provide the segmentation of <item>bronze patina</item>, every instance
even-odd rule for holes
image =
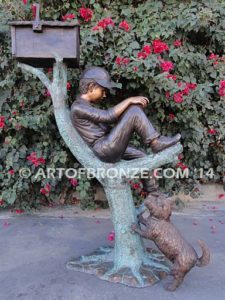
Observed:
[[[97,108],[93,105],[105,98],[105,90],[113,88],[117,85],[112,82],[108,73],[105,69],[98,67],[90,67],[83,72],[81,76],[80,87],[80,94],[78,95],[71,108],[71,118],[74,126],[88,145],[92,148],[95,154],[104,162],[113,163],[120,161],[121,159],[130,160],[147,156],[145,152],[130,145],[130,139],[135,131],[145,144],[149,145],[154,153],[159,152],[179,142],[180,138],[179,134],[173,137],[167,137],[161,136],[155,129],[143,110],[150,101],[145,97],[139,96],[128,98],[112,108],[105,110]],[[144,192],[157,192],[158,186],[155,179],[150,176],[148,180],[144,179],[143,182]]]
[[[149,212],[148,218],[144,218],[142,214],[139,215],[139,222],[145,226],[145,229],[140,229],[135,223],[130,227],[142,237],[154,241],[156,245],[160,250],[173,264],[170,274],[172,276],[171,280],[167,280],[165,287],[167,290],[172,291],[176,290],[182,283],[186,274],[195,266],[202,267],[208,265],[210,258],[210,252],[204,241],[200,240],[198,241],[202,250],[202,256],[199,258],[194,248],[185,240],[181,234],[173,224],[170,219],[172,213],[170,200],[160,197],[156,198],[149,195],[144,202]]]

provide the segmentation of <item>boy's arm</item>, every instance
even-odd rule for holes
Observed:
[[[142,107],[146,107],[149,102],[149,101],[146,97],[138,96],[136,97],[131,97],[126,99],[117,105],[113,107],[114,110],[117,117],[119,117],[130,105],[134,104],[138,104],[144,106]]]
[[[74,106],[72,106],[71,111],[72,117],[76,118],[76,117],[89,120],[94,122],[97,123],[111,123],[115,122],[126,109],[132,104],[140,104],[144,107],[146,106],[149,101],[148,99],[144,97],[139,96],[137,97],[132,97],[125,100],[120,103],[112,108],[105,110],[100,109],[92,106],[91,105],[77,104]]]
[[[116,121],[118,117],[117,116],[114,110],[114,108],[109,108],[111,109],[104,110],[94,107],[90,105],[77,104],[71,107],[71,114],[72,118],[79,118],[84,119],[95,122],[96,123],[112,123]]]

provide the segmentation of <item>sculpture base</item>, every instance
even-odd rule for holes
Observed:
[[[168,259],[159,252],[153,249],[149,248],[146,249],[146,253],[149,262],[146,264],[142,264],[138,272],[134,272],[131,268],[128,267],[117,270],[114,266],[113,257],[114,248],[109,246],[101,247],[89,255],[83,256],[78,257],[80,258],[72,258],[67,264],[67,268],[73,270],[87,273],[92,274],[103,280],[106,280],[115,283],[120,283],[128,286],[135,287],[144,287],[151,286],[165,277],[169,273],[171,266],[171,264]],[[151,261],[154,266],[157,264],[157,268],[153,267],[151,265]]]

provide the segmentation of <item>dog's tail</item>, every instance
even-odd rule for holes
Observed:
[[[200,240],[198,240],[198,242],[202,250],[202,255],[201,257],[197,259],[196,266],[201,267],[208,265],[210,260],[210,253],[209,249],[205,243],[204,241]]]

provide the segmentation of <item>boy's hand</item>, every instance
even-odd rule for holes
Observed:
[[[137,97],[132,97],[128,98],[129,102],[129,104],[139,104],[143,106],[144,108],[147,107],[148,102],[149,104],[149,99],[145,97],[141,96],[135,96]]]

